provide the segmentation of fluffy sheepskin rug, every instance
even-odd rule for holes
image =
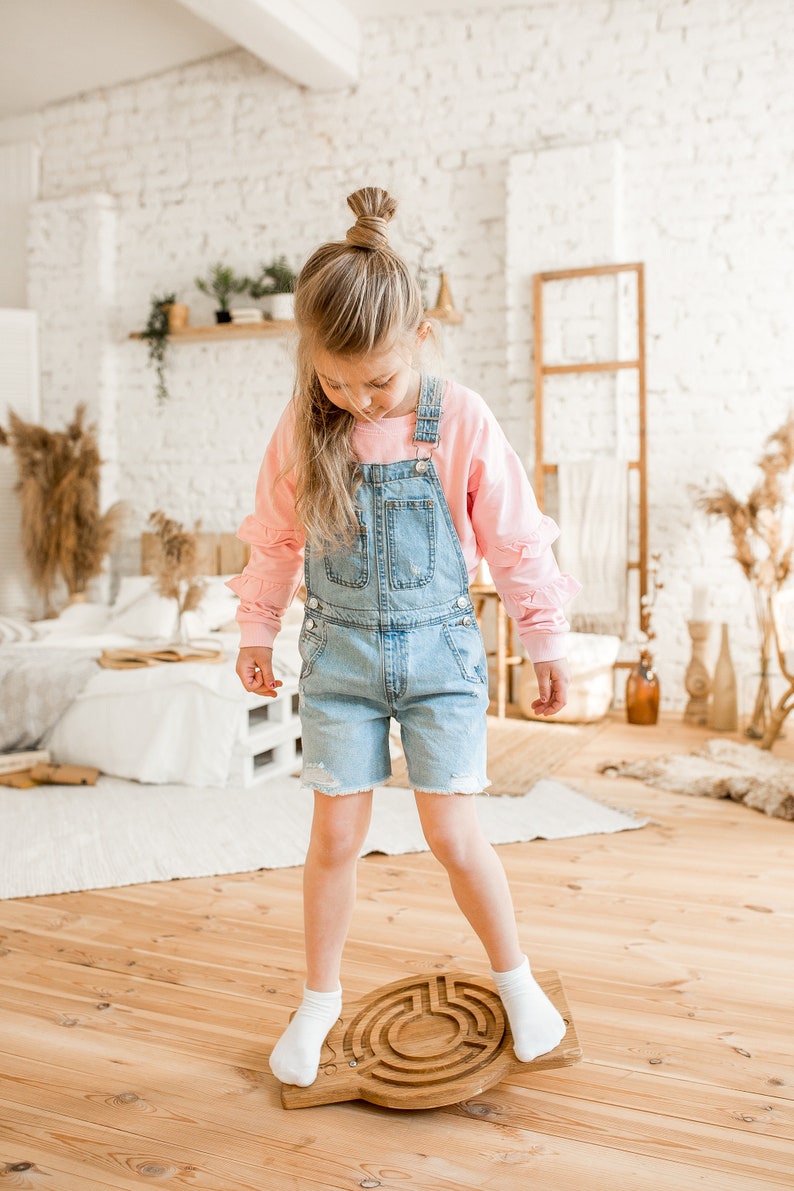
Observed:
[[[779,759],[751,744],[743,744],[728,740],[710,739],[696,752],[684,755],[671,754],[645,760],[627,761],[607,761],[598,766],[599,771],[637,779],[649,785],[678,793],[716,798],[729,798],[774,817],[794,821],[794,763]]]

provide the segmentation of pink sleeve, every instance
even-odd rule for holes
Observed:
[[[304,538],[295,521],[295,486],[292,471],[282,472],[289,455],[294,417],[291,404],[286,409],[266,450],[257,481],[254,513],[246,517],[237,532],[238,537],[251,545],[251,556],[242,574],[228,581],[227,585],[241,597],[236,617],[240,627],[240,646],[272,646],[281,625],[281,619],[302,583],[303,571]]]
[[[480,549],[489,566],[494,584],[509,615],[514,618],[520,638],[533,662],[557,660],[566,656],[566,636],[570,628],[562,609],[582,588],[572,576],[561,573],[550,546],[560,534],[556,523],[541,512],[523,466],[492,414],[485,406],[486,413],[474,452],[469,481],[470,516]]]

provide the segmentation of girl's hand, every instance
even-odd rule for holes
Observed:
[[[282,687],[282,681],[274,679],[272,667],[272,648],[257,646],[240,648],[236,666],[236,671],[245,689],[262,696],[277,697],[277,688]]]
[[[567,692],[570,681],[570,670],[566,659],[559,659],[554,661],[533,663],[540,695],[531,704],[532,711],[537,715],[550,716],[562,709],[567,703]]]

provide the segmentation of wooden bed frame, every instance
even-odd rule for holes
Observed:
[[[245,566],[250,555],[250,546],[236,537],[234,533],[204,533],[197,533],[199,565],[197,569],[197,574],[212,575],[226,575],[239,574]],[[145,531],[141,536],[141,574],[148,574],[152,573],[152,559],[156,552],[157,535]]]

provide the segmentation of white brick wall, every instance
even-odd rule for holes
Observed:
[[[755,668],[751,600],[722,528],[708,528],[694,513],[687,485],[721,475],[738,488],[748,483],[765,435],[784,418],[792,399],[791,281],[794,250],[791,166],[793,10],[788,0],[541,0],[501,12],[367,22],[360,85],[331,95],[303,92],[241,50],[136,84],[99,92],[47,109],[42,118],[42,204],[34,218],[30,282],[42,319],[44,416],[55,421],[80,398],[101,411],[107,453],[119,463],[113,487],[135,507],[138,527],[156,505],[216,530],[233,527],[248,509],[262,447],[292,384],[286,344],[271,340],[174,348],[169,376],[172,401],[159,413],[144,348],[125,337],[144,322],[151,293],[174,287],[191,305],[193,322],[211,318],[211,303],[193,290],[193,277],[219,258],[243,271],[283,250],[296,264],[321,240],[346,229],[344,195],[365,182],[386,185],[402,199],[396,242],[417,260],[417,240],[433,239],[425,263],[445,266],[466,323],[446,334],[448,369],[487,397],[522,453],[529,450],[530,393],[515,386],[516,338],[508,329],[506,183],[514,157],[561,148],[621,143],[623,258],[647,263],[650,545],[663,553],[657,651],[666,705],[681,706],[693,572],[708,576],[716,618],[730,622],[738,668]],[[556,267],[542,240],[535,245],[531,269]],[[590,180],[571,179],[586,202]],[[570,214],[569,194],[562,192],[558,211]]]

